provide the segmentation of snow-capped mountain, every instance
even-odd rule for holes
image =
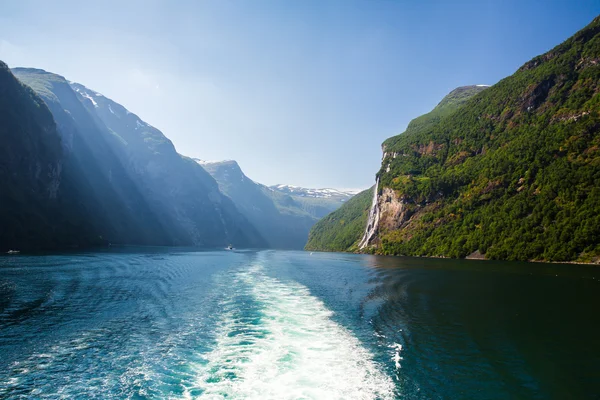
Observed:
[[[316,221],[340,207],[353,194],[333,189],[309,189],[288,185],[281,185],[267,186],[254,181],[245,175],[237,162],[233,160],[209,161],[198,159],[193,160],[203,167],[217,182],[221,191],[231,198],[237,207],[256,228],[267,241],[270,247],[277,248],[283,248],[302,249],[306,242],[309,230]]]
[[[280,184],[276,185],[269,186],[270,189],[276,191],[287,194],[302,197],[323,198],[334,199],[338,199],[342,201],[347,200],[355,194],[347,191],[341,191],[336,189],[328,188],[315,189],[307,188],[300,187],[291,185]]]

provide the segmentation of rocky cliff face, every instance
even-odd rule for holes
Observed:
[[[405,228],[411,216],[423,206],[414,202],[400,191],[381,185],[378,176],[376,184],[372,203],[364,233],[358,245],[359,249],[364,251],[370,247],[375,249],[381,246],[380,236]],[[444,97],[432,111],[411,121],[403,135],[409,135],[429,129],[444,118],[450,116],[466,103],[471,98],[489,87],[488,85],[472,85],[456,88]],[[415,156],[420,157],[434,156],[444,149],[445,144],[441,143],[436,143],[432,140],[425,143],[411,143],[410,148],[394,148],[394,138],[390,138],[382,146],[382,165],[380,174],[390,174],[392,166],[398,158],[403,159]],[[396,180],[412,180],[412,175],[408,174],[403,176],[395,177]]]

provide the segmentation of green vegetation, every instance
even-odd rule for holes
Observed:
[[[337,210],[326,216],[314,225],[309,234],[309,238],[305,248],[306,250],[329,251],[344,251],[352,249],[360,239],[364,231],[369,211],[372,201],[374,188],[372,187],[356,195],[349,200]]]
[[[444,97],[440,103],[430,112],[412,120],[407,127],[405,134],[415,131],[419,131],[431,128],[434,124],[438,122],[443,118],[452,114],[462,106],[468,100],[475,95],[487,88],[487,86],[470,85],[457,88]],[[399,136],[395,136],[387,140],[383,145],[392,145]]]
[[[305,250],[330,251],[356,251],[358,243],[364,232],[373,195],[373,187],[356,195],[339,209],[321,220],[311,229],[308,242]],[[404,134],[422,131],[436,124],[441,118],[452,114],[470,98],[485,89],[485,86],[466,86],[455,89],[450,93],[430,112],[412,120],[409,124]],[[396,178],[397,183],[420,182],[425,183],[430,179],[426,177],[401,176]],[[385,143],[393,142],[397,137],[389,139]]]
[[[563,261],[590,261],[600,255],[600,17],[564,43],[525,64],[513,75],[464,102],[458,109],[431,122],[428,118],[411,124],[405,133],[387,140],[383,150],[388,153],[379,172],[380,186],[392,188],[410,214],[405,220],[395,221],[397,229],[380,229],[379,240],[374,250],[379,253],[431,256],[464,257],[477,250],[492,259],[505,259]]]
[[[387,189],[387,197],[379,202],[381,213],[377,234],[367,251],[381,254],[426,256],[465,257],[477,251],[491,259],[597,262],[600,257],[600,16],[591,24],[557,47],[527,63],[514,74],[490,88],[471,86],[456,89],[443,99],[433,111],[412,121],[404,133],[386,140],[383,145],[384,157],[379,173],[379,196]],[[342,251],[353,250],[365,227],[368,196],[364,196],[365,209],[350,203],[321,220],[311,232],[307,249]]]

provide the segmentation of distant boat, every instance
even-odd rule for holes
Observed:
[[[234,249],[231,244],[227,246],[226,249],[227,250],[234,250]]]
[[[10,250],[6,253],[9,254],[17,254],[21,252],[18,250]]]

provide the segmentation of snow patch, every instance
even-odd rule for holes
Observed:
[[[90,100],[94,106],[95,107],[97,108],[98,106],[97,102],[86,92],[83,91],[79,91],[79,92],[81,96]]]
[[[273,190],[279,191],[283,193],[294,195],[302,197],[326,198],[337,197],[350,197],[356,193],[352,193],[331,188],[325,188],[317,189],[305,188],[292,185],[279,184],[269,187]]]
[[[233,160],[208,160],[194,159],[197,163],[201,165],[215,164],[219,164],[231,162],[235,161]]]

